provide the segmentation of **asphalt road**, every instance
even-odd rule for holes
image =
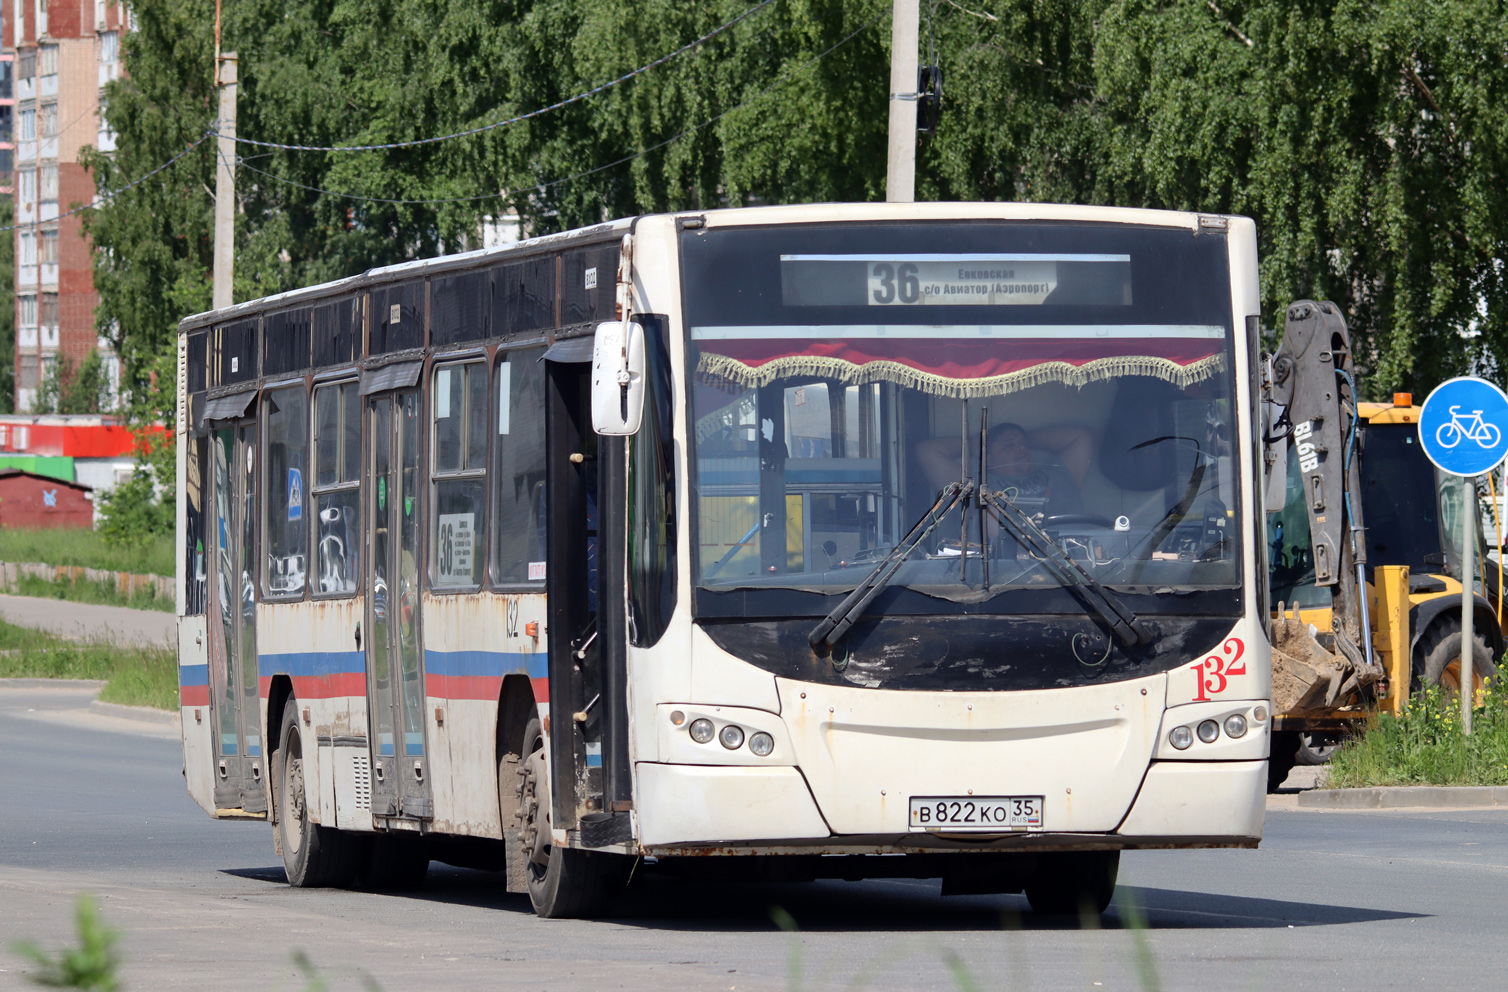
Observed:
[[[0,689],[0,989],[24,985],[23,964],[8,945],[25,937],[56,948],[71,940],[73,899],[81,891],[97,897],[106,921],[122,931],[124,988],[298,989],[306,986],[292,955],[305,952],[332,988],[437,989],[941,989],[1462,989],[1498,987],[1508,962],[1502,892],[1508,879],[1508,810],[1301,812],[1287,796],[1269,806],[1267,837],[1259,851],[1144,852],[1125,855],[1116,899],[1096,930],[1036,919],[1021,896],[942,898],[935,882],[822,883],[806,886],[696,884],[646,877],[615,918],[601,922],[536,920],[523,897],[506,896],[493,875],[434,866],[427,890],[408,896],[289,889],[263,823],[213,823],[186,798],[172,729],[125,723],[82,710],[92,689]],[[801,932],[785,934],[770,922],[772,905],[790,911]]]

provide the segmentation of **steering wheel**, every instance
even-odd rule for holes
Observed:
[[[1114,524],[1108,518],[1095,514],[1074,513],[1048,516],[1043,520],[1042,526],[1044,529],[1061,526],[1074,525],[1089,525],[1107,528],[1111,528]]]

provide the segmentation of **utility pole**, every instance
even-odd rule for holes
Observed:
[[[216,78],[219,89],[219,119],[218,123],[212,306],[216,309],[231,306],[233,299],[235,185],[235,169],[238,60],[235,52],[217,53]]]
[[[892,45],[889,102],[889,135],[886,194],[886,202],[901,203],[915,202],[915,159],[917,139],[917,104],[919,25],[919,0],[893,0]]]

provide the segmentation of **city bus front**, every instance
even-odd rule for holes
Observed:
[[[994,890],[1019,889],[1036,863],[1101,875],[1122,847],[1252,846],[1261,838],[1270,716],[1269,654],[1261,617],[1250,371],[1257,298],[1254,229],[1247,219],[1083,208],[934,205],[824,216],[821,208],[722,212],[679,227],[680,311],[689,533],[689,625],[683,678],[635,669],[637,683],[664,686],[635,768],[640,844],[651,853],[918,854],[1011,853],[1026,873],[1004,871]]]

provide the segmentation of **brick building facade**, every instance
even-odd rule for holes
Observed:
[[[91,352],[101,349],[112,388],[118,381],[118,362],[96,330],[94,311],[99,301],[92,282],[92,250],[77,215],[65,216],[72,208],[91,202],[95,189],[92,177],[77,161],[85,145],[111,152],[115,143],[99,116],[102,87],[120,73],[120,39],[129,27],[126,7],[110,0],[13,0],[5,5],[2,46],[14,56],[14,200],[15,204],[16,410],[35,410],[38,389],[54,364],[63,359],[76,370]]]

